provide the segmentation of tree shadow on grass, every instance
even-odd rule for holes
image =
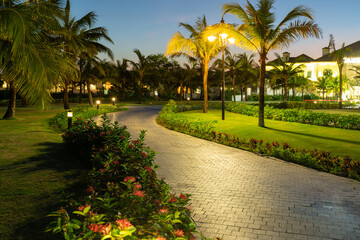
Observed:
[[[304,136],[315,138],[323,139],[328,140],[344,142],[353,144],[357,144],[360,145],[360,141],[355,141],[344,139],[328,137],[316,135],[313,134],[301,133],[298,132],[285,130],[277,129],[269,127],[264,127],[267,129],[275,131],[287,133],[292,134]]]
[[[38,155],[10,165],[6,169],[13,168],[18,172],[25,175],[28,174],[35,177],[32,182],[27,183],[30,185],[38,185],[40,189],[36,192],[32,192],[30,197],[25,196],[25,201],[32,201],[32,203],[23,203],[33,208],[23,215],[24,217],[22,221],[17,220],[12,231],[13,236],[10,236],[5,239],[63,239],[62,235],[55,235],[51,232],[44,232],[49,223],[57,219],[48,217],[48,214],[59,209],[65,193],[81,193],[85,186],[80,180],[80,173],[83,168],[78,161],[71,156],[66,150],[62,143],[43,142],[33,147],[39,147],[38,151]],[[72,197],[76,198],[76,195]]]

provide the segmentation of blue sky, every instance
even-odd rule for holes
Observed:
[[[197,17],[201,17],[205,14],[209,24],[214,24],[219,22],[221,18],[221,6],[230,1],[218,0],[105,0],[101,1],[97,0],[71,0],[71,13],[78,19],[90,11],[94,11],[98,16],[98,20],[95,26],[102,26],[107,28],[110,36],[114,41],[114,45],[105,44],[113,50],[116,59],[127,58],[133,60],[137,60],[133,50],[136,48],[146,55],[165,52],[167,43],[173,34],[177,31],[187,32],[178,27],[179,22],[193,24]],[[277,50],[276,52],[280,53],[286,51],[290,52],[292,57],[305,53],[311,57],[316,58],[321,56],[321,48],[327,46],[329,39],[329,34],[333,34],[335,38],[336,47],[340,47],[343,42],[347,44],[360,40],[360,0],[276,0],[275,5],[276,19],[280,20],[293,8],[298,5],[306,5],[312,9],[317,23],[323,31],[323,39],[314,39],[300,40],[287,49]],[[239,21],[227,14],[225,21],[231,23],[239,23]],[[229,2],[237,2],[242,5],[246,2],[244,0]],[[238,49],[232,49],[237,52],[241,52],[244,50]],[[269,59],[274,58],[273,53],[269,55]],[[251,4],[256,2],[254,0],[250,0]]]

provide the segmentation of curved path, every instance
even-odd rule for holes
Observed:
[[[207,237],[220,237],[225,240],[240,239],[360,239],[360,182],[320,172],[280,160],[261,156],[248,152],[210,142],[166,129],[156,124],[155,119],[161,107],[157,106],[135,106],[124,112],[109,114],[110,119],[118,121],[122,125],[126,125],[133,138],[137,138],[139,130],[148,129],[145,143],[158,153],[155,159],[159,166],[158,175],[166,180],[176,193],[187,193],[191,194],[194,219],[202,233]]]

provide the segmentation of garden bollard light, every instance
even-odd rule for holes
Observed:
[[[68,129],[70,129],[72,125],[72,121],[73,113],[70,109],[67,113],[68,121]]]
[[[190,104],[190,97],[187,97],[188,105]]]
[[[117,99],[113,98],[112,99],[112,104],[115,105],[115,100]]]
[[[96,101],[97,107],[98,110],[100,106],[100,100],[98,100]]]

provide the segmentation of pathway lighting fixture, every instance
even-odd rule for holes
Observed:
[[[318,101],[314,101],[315,105],[317,102]]]
[[[100,100],[98,100],[96,101],[97,109],[99,109],[101,101],[100,103]]]
[[[225,49],[228,43],[232,44],[235,43],[235,39],[233,38],[228,38],[228,34],[224,33],[220,33],[217,37],[215,36],[209,36],[208,39],[211,43],[212,42],[217,39],[219,40],[220,45],[222,52],[222,84],[221,91],[222,109],[222,120],[225,120],[225,64],[224,55]],[[222,24],[225,23],[225,22],[222,17],[221,22]]]
[[[68,121],[68,129],[70,129],[72,125],[72,121],[73,113],[70,109],[67,113]]]
[[[190,97],[187,97],[188,105],[190,104]]]
[[[112,99],[112,104],[115,105],[115,102],[116,98],[114,96]]]

